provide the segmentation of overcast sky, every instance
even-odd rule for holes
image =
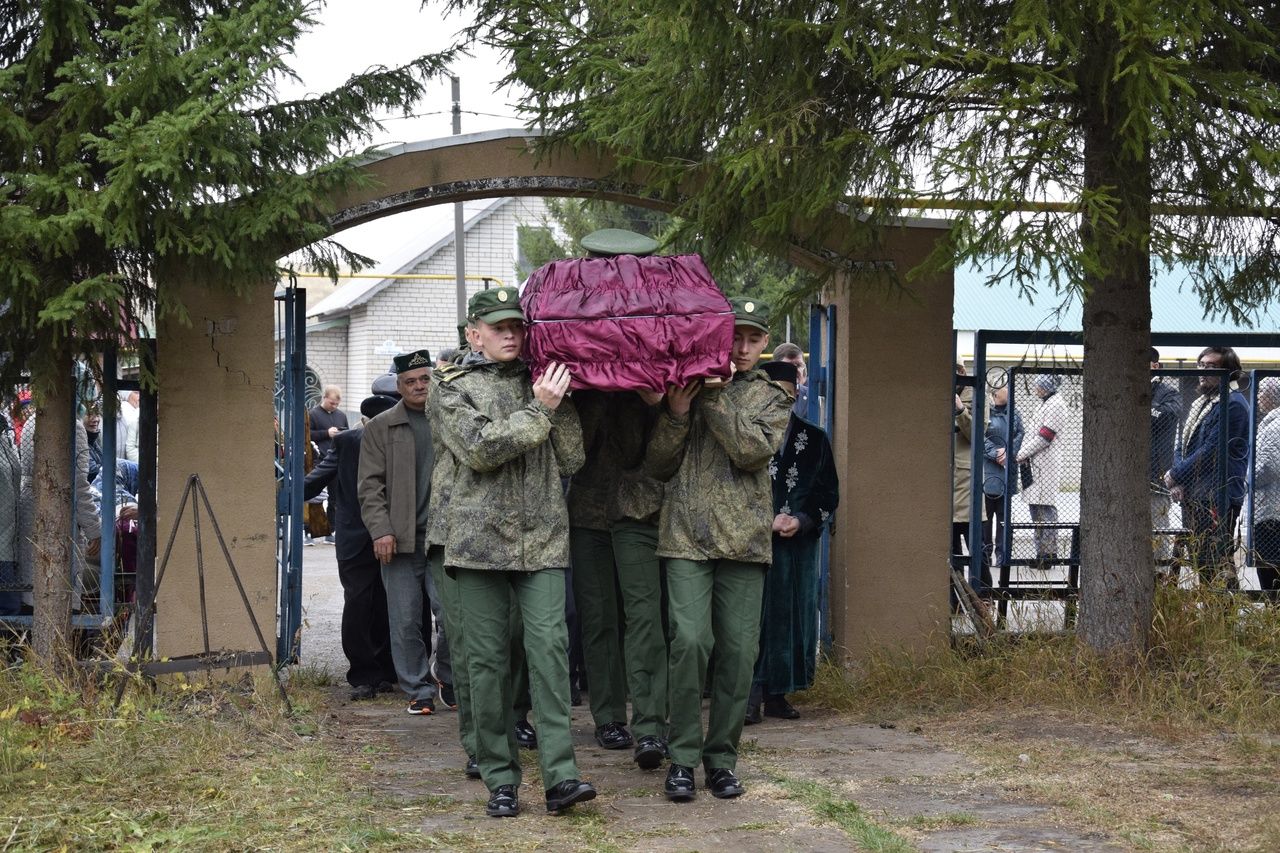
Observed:
[[[399,66],[418,56],[443,50],[451,46],[470,19],[443,15],[444,3],[413,0],[330,0],[320,13],[317,27],[299,41],[293,66],[303,85],[281,90],[282,100],[327,91],[340,85],[350,76],[376,65]],[[498,53],[479,47],[472,57],[463,57],[452,70],[461,78],[462,128],[464,133],[520,126],[510,91],[498,91],[497,82],[506,73]],[[398,215],[341,232],[335,236],[349,248],[378,259],[377,272],[391,272],[390,264],[404,256],[417,234],[430,229],[434,222],[453,219],[452,205],[440,205]],[[373,144],[405,143],[451,135],[451,93],[448,79],[434,84],[413,117],[387,116],[384,130],[373,135]]]

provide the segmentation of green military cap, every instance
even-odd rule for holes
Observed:
[[[735,325],[745,325],[754,327],[769,332],[770,309],[767,303],[751,297],[734,297],[729,300],[735,316]]]
[[[631,255],[642,256],[654,254],[658,247],[657,242],[650,237],[624,229],[607,228],[595,231],[580,239],[580,245],[594,257],[604,257],[620,255]]]
[[[393,360],[393,369],[396,374],[425,367],[430,368],[432,364],[429,352],[426,348],[395,356]]]
[[[524,320],[524,316],[519,303],[519,291],[514,287],[498,287],[500,288],[481,290],[472,296],[468,304],[468,319],[478,320],[491,324],[511,318]]]

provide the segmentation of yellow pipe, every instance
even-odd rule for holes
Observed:
[[[388,279],[393,280],[412,279],[456,281],[456,276],[451,274],[376,274],[358,273],[341,275],[338,279]],[[487,281],[497,282],[499,286],[506,286],[502,279],[494,276],[465,275],[464,279],[468,280]],[[320,273],[295,273],[292,277],[303,278],[323,278],[332,280],[328,275]]]

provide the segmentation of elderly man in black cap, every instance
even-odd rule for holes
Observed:
[[[396,386],[402,401],[367,423],[361,443],[358,490],[362,517],[371,537],[374,555],[380,563],[388,601],[392,652],[400,687],[410,698],[408,713],[418,715],[434,714],[437,686],[430,669],[430,657],[423,637],[424,595],[430,602],[437,626],[443,626],[438,597],[427,564],[426,539],[433,456],[430,425],[425,409],[430,384],[432,361],[426,349],[395,356]],[[437,659],[445,652],[443,631],[437,630]]]
[[[304,485],[304,495],[307,500],[335,483],[334,495],[336,554],[339,578],[344,594],[341,633],[343,651],[349,662],[347,679],[352,688],[351,699],[356,700],[372,699],[379,690],[389,690],[396,677],[390,642],[387,599],[371,537],[362,520],[356,489],[361,445],[364,428],[362,424],[355,428],[339,432],[333,438],[331,450],[307,475]],[[397,405],[396,397],[374,394],[362,402],[360,412],[367,420]]]

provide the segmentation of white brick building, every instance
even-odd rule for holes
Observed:
[[[443,348],[456,346],[457,336],[454,233],[452,219],[427,232],[403,262],[392,261],[393,276],[445,276],[441,278],[382,278],[350,279],[307,310],[306,349],[308,367],[316,373],[321,384],[335,384],[343,388],[345,410],[355,413],[375,377],[387,371],[394,354],[427,346],[433,356]],[[546,227],[547,212],[541,198],[504,198],[465,203],[466,267],[468,297],[486,285],[482,278],[490,279],[488,286],[518,285],[518,230],[525,227]]]

